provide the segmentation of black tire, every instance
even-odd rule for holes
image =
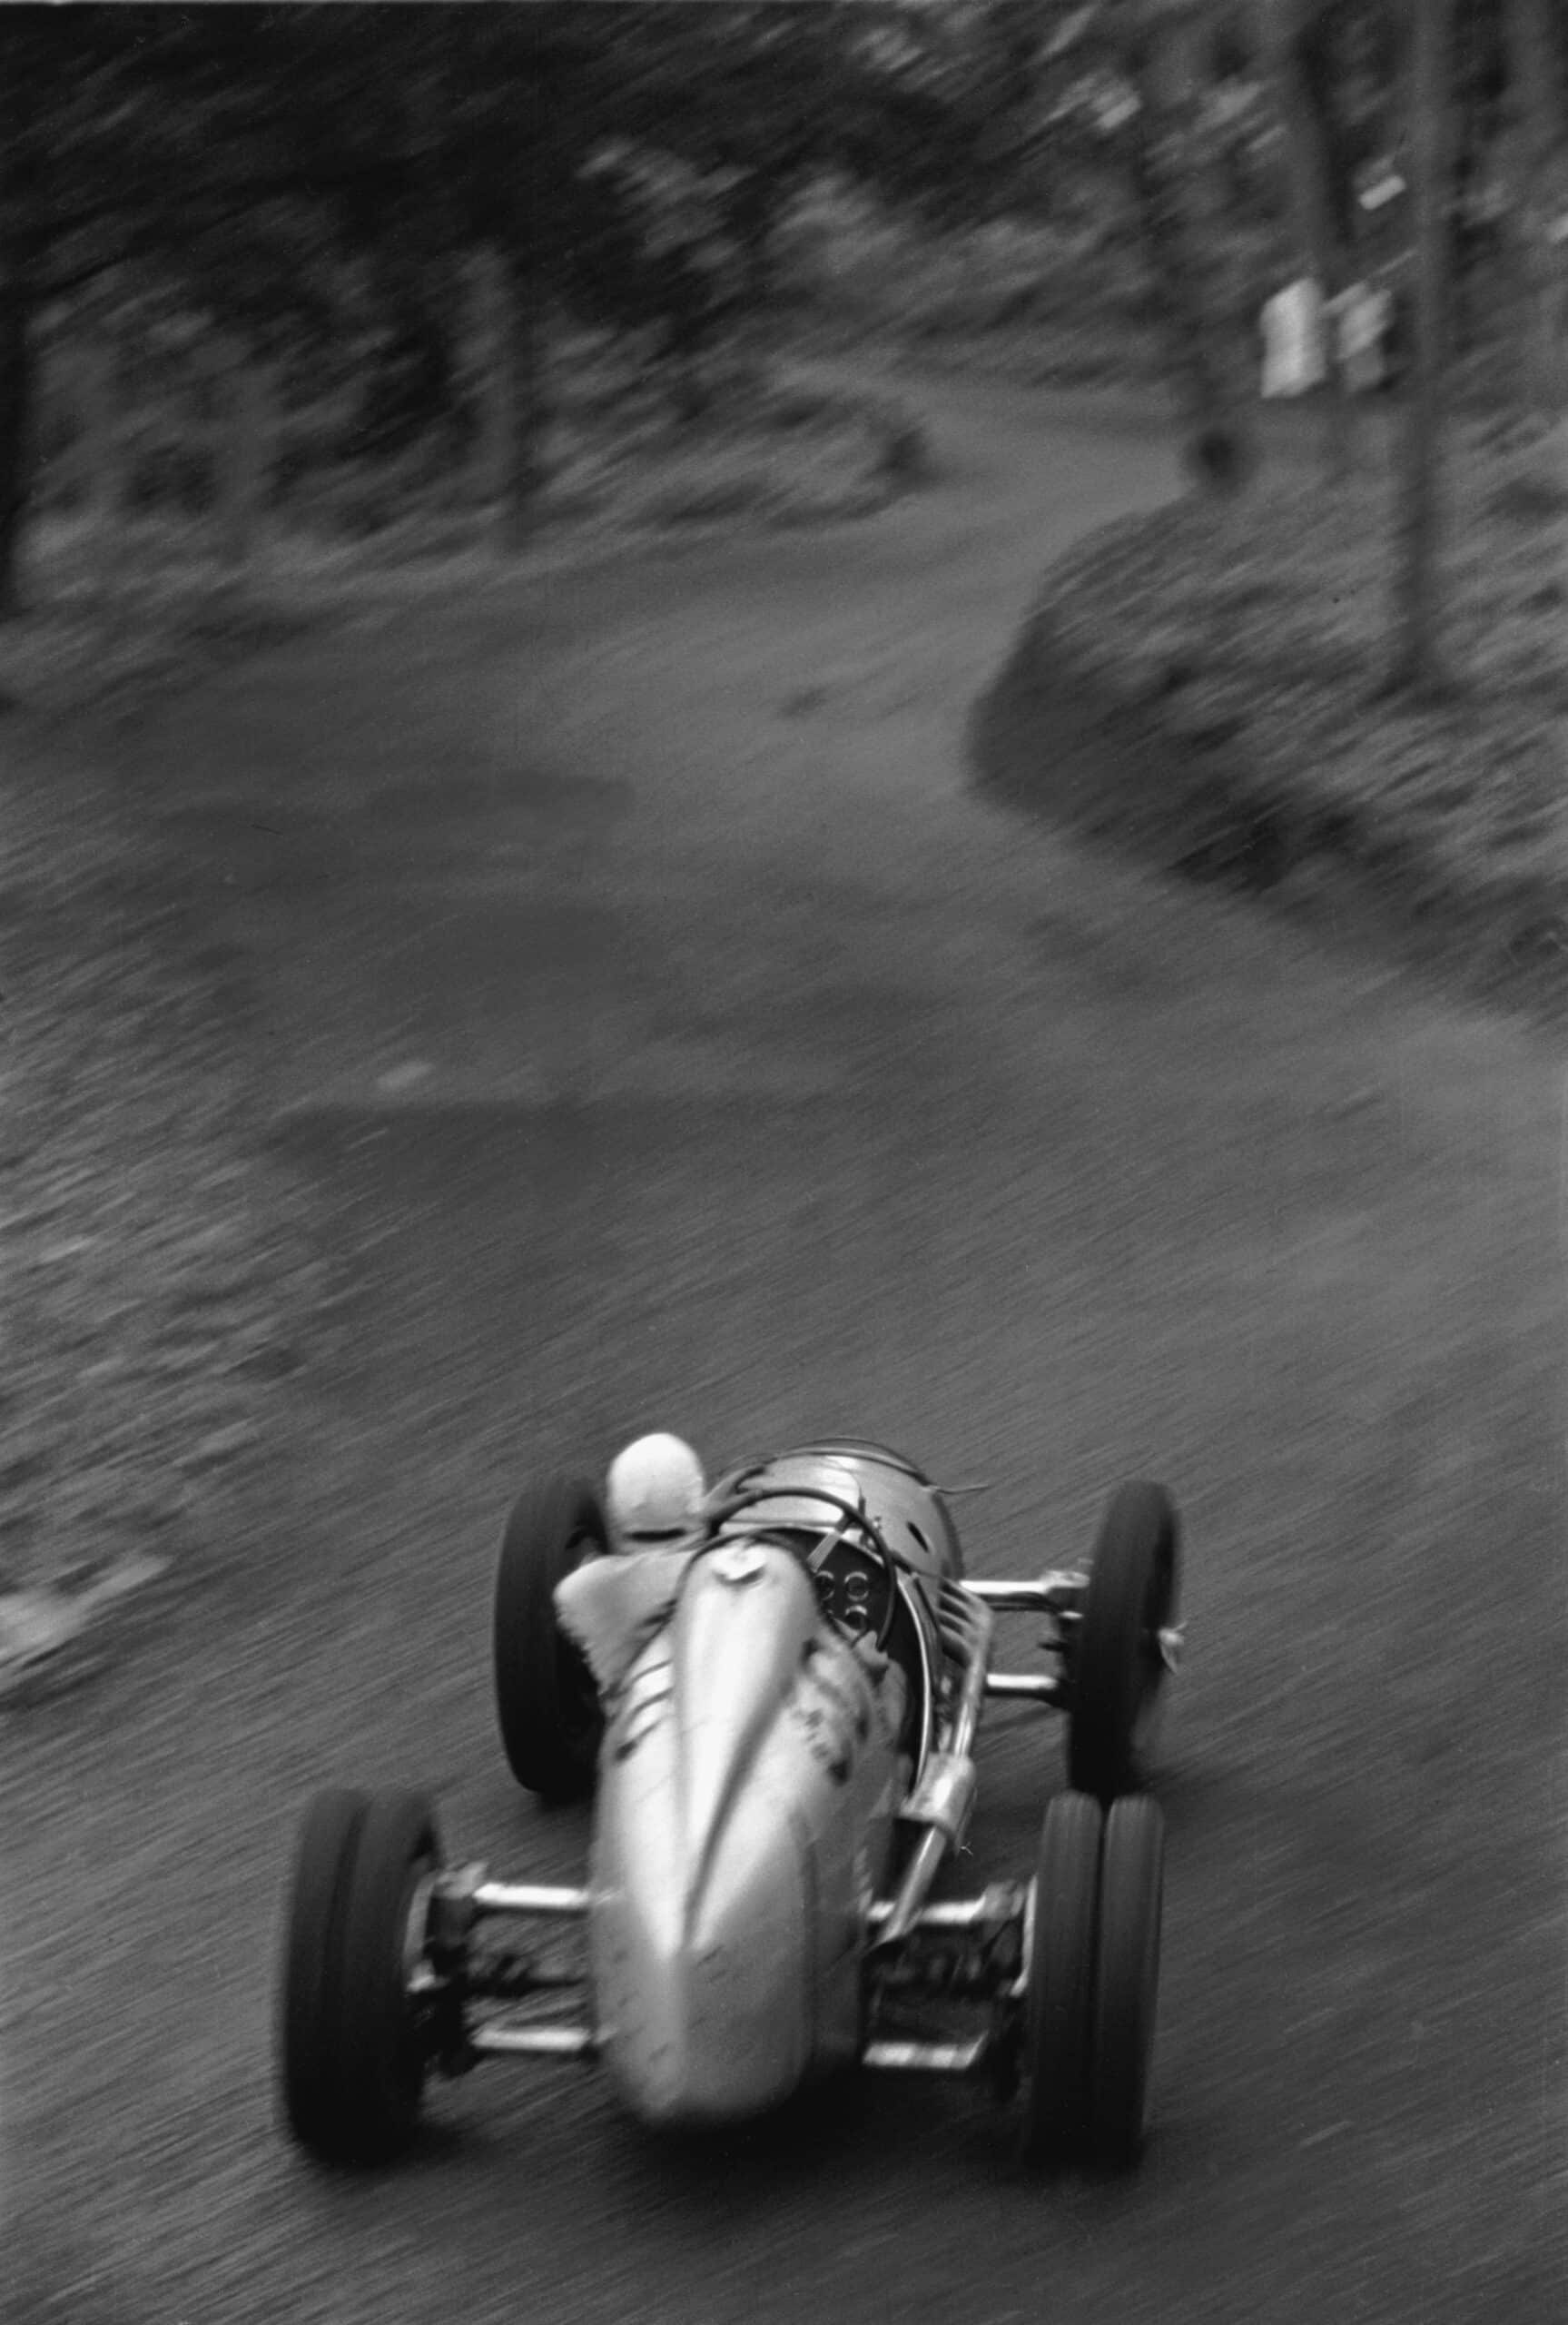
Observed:
[[[340,2006],[342,1936],[358,1839],[370,1803],[365,1793],[337,1790],[319,1794],[307,1812],[297,1849],[286,1918],[279,2001],[280,2071],[285,2118],[296,2140],[319,2156],[335,2152],[339,2119],[334,2068],[337,2019]]]
[[[1098,2162],[1122,2170],[1135,2163],[1143,2143],[1157,2013],[1163,1893],[1164,1825],[1159,1806],[1147,1796],[1119,1799],[1107,1815],[1102,1859],[1095,1981],[1090,2100],[1090,2147]]]
[[[286,1934],[281,2005],[281,2069],[286,2118],[299,2142],[325,2162],[362,2164],[389,2161],[409,2143],[417,2123],[429,2063],[417,2011],[409,1993],[410,1919],[420,1884],[439,1869],[439,1845],[430,1804],[419,1795],[333,1792],[320,1796],[308,1814],[296,1860]]]
[[[1024,2028],[1022,2155],[1030,2162],[1060,2165],[1082,2154],[1089,2138],[1094,1980],[1103,1813],[1094,1799],[1070,1792],[1051,1801],[1045,1816],[1038,1855]]]
[[[498,1725],[508,1763],[519,1784],[548,1802],[583,1798],[593,1787],[605,1718],[587,1662],[557,1624],[554,1603],[555,1588],[591,1549],[604,1551],[609,1544],[602,1506],[591,1485],[557,1479],[519,1497],[507,1526],[497,1573],[494,1598],[494,1678]]]
[[[1068,1733],[1068,1776],[1072,1789],[1092,1795],[1107,1806],[1140,1781],[1140,1752],[1148,1743],[1167,1677],[1158,1633],[1175,1620],[1179,1584],[1179,1523],[1172,1497],[1160,1486],[1135,1481],[1119,1488],[1109,1505],[1098,1536],[1071,1649]]]

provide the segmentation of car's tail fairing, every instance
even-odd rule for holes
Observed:
[[[647,2121],[727,2121],[772,2106],[814,2071],[856,2056],[860,2034],[859,1958],[865,1906],[881,1875],[894,1801],[894,1746],[902,1709],[899,1672],[852,1649],[821,1618],[811,1581],[791,1551],[760,1540],[736,1540],[695,1560],[669,1625],[644,1650],[620,1689],[606,1735],[591,1881],[590,1948],[602,2052],[631,2105]]]

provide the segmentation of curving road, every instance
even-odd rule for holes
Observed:
[[[1212,900],[1175,893],[976,805],[965,791],[963,725],[1048,560],[1083,529],[1174,490],[1169,452],[1039,396],[950,384],[928,391],[942,466],[937,487],[876,524],[567,569],[275,653],[163,712],[131,745],[130,774],[210,873],[213,918],[248,950],[262,994],[281,1153],[341,1244],[352,1288],[342,1330],[281,1416],[222,1579],[124,1669],[6,1730],[4,2101],[10,2315],[31,2325],[535,2319],[541,2325],[768,2325],[786,2320],[1242,2325],[1513,2325],[1560,2314],[1563,2293],[1562,1346],[1559,1067],[1522,1035]],[[486,1694],[487,1595],[501,1514],[522,1475],[667,1422],[718,1458],[831,1423],[904,1443],[945,1479],[991,1486],[962,1505],[976,1564],[992,1571],[1080,1548],[1107,1486],[1129,1470],[1163,1474],[1188,1513],[1190,1651],[1160,1785],[1172,1834],[1157,2131],[1128,2184],[1031,2185],[981,2094],[883,2083],[780,2130],[675,2151],[641,2139],[577,2072],[488,2073],[438,2097],[414,2162],[368,2182],[319,2177],[276,2137],[267,2068],[274,1914],[301,1801],[332,1777],[430,1784],[454,1848],[563,1878],[581,1861],[582,1820],[538,1814],[504,1779]],[[1022,1868],[1060,1765],[1052,1730],[1000,1720],[984,1751],[975,1875]]]

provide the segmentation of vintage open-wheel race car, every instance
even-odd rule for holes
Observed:
[[[279,1997],[280,2076],[287,2126],[308,2152],[332,2162],[383,2162],[410,2140],[430,2071],[456,2076],[489,2056],[600,2060],[629,2110],[651,2125],[719,2125],[757,2116],[835,2069],[982,2073],[1018,2112],[1023,2153],[1044,2162],[1131,2163],[1142,2144],[1156,2011],[1164,1853],[1159,1807],[1138,1785],[1153,1721],[1179,1655],[1178,1514],[1163,1488],[1131,1482],[1109,1499],[1089,1564],[1014,1582],[968,1578],[947,1499],[911,1461],[882,1446],[843,1440],[815,1444],[733,1471],[710,1494],[695,1538],[664,1554],[617,1552],[595,1488],[559,1479],[522,1496],[507,1528],[494,1592],[494,1669],[500,1736],[517,1780],[545,1801],[593,1797],[587,1885],[542,1885],[445,1861],[429,1799],[409,1792],[326,1791],[307,1812],[287,1911]],[[1032,1877],[936,1899],[936,1877],[965,1832],[977,1785],[973,1748],[984,1703],[1028,1702],[1065,1714],[1068,1788],[1048,1803]],[[994,1671],[992,1633],[1007,1613],[1043,1618],[1044,1669]]]

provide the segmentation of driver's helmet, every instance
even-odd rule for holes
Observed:
[[[620,1550],[683,1547],[702,1529],[705,1483],[701,1464],[695,1451],[680,1439],[663,1432],[646,1435],[626,1447],[611,1464],[606,1479],[606,1507],[612,1542]]]

